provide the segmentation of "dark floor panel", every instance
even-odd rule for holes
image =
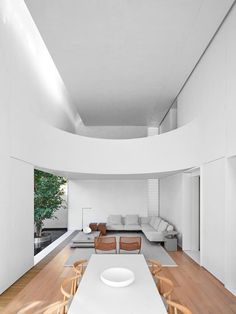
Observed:
[[[51,240],[43,243],[39,246],[38,245],[34,247],[34,255],[38,254],[40,252],[49,245],[56,240],[65,233],[67,232],[67,229],[65,228],[61,229],[44,229],[43,232],[46,232],[51,234]]]

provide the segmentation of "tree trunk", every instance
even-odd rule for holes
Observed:
[[[38,225],[37,227],[36,225],[36,237],[41,237],[42,235],[42,225]]]

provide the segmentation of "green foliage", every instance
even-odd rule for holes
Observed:
[[[34,220],[36,228],[36,235],[41,237],[41,232],[43,225],[43,221],[46,219],[52,219],[57,218],[54,213],[60,208],[65,207],[65,201],[63,198],[64,192],[63,187],[67,181],[62,177],[57,176],[38,170],[34,169]]]

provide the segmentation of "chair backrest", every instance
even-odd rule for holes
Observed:
[[[95,251],[97,254],[97,250],[106,251],[116,250],[114,251],[117,252],[117,250],[116,237],[112,237],[100,236],[98,237],[96,237],[94,243],[95,247]]]
[[[169,300],[171,299],[171,295],[173,291],[174,287],[173,283],[170,279],[163,277],[161,277],[157,275],[155,275],[155,277],[157,280],[157,285],[159,293],[167,300]]]
[[[56,302],[50,305],[45,308],[44,309],[42,313],[43,314],[65,314],[67,313],[67,309],[68,301],[63,301],[65,302]]]
[[[72,297],[73,297],[76,292],[78,285],[78,281],[80,280],[81,276],[79,276],[81,275],[67,278],[66,277],[63,281],[61,285],[61,293],[63,294],[64,298],[63,300],[66,301]]]
[[[158,275],[162,269],[162,264],[157,260],[149,259],[148,262],[149,267],[150,265],[150,270],[153,276]]]
[[[192,314],[192,312],[186,307],[180,304],[167,300],[168,308],[168,313],[171,314],[176,314],[180,313],[185,314]]]
[[[73,269],[76,274],[77,275],[79,276],[80,275],[82,276],[84,272],[85,265],[87,262],[87,260],[79,260],[75,262],[74,261],[73,268]]]
[[[138,237],[120,237],[119,242],[119,249],[122,250],[129,251],[133,251],[138,250],[140,253],[141,247],[141,237],[137,236]]]

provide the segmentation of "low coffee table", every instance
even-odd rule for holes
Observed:
[[[87,234],[86,235],[83,231],[79,231],[79,233],[72,239],[71,248],[89,248],[93,248],[94,246],[94,239],[100,235],[100,231],[92,231],[91,233]]]

